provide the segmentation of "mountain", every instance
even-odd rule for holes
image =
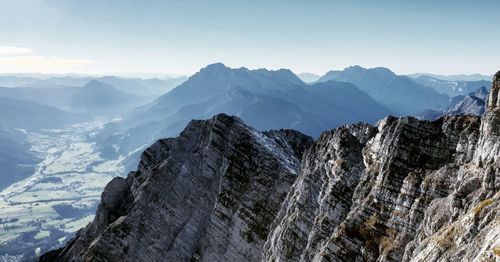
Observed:
[[[138,79],[137,81],[147,88],[150,92],[152,94],[163,95],[188,79],[186,76],[181,76],[179,77],[172,77],[156,78]]]
[[[111,85],[120,90],[129,93],[136,95],[142,96],[146,96],[161,95],[166,93],[175,87],[183,82],[187,79],[186,77],[170,78],[161,79],[157,78],[146,79],[130,78],[121,78],[113,76],[106,76],[96,79],[99,81]]]
[[[268,132],[260,132],[245,125],[237,118],[221,114],[205,121],[192,121],[178,138],[160,140],[143,153],[138,171],[125,178],[115,178],[106,187],[94,221],[78,234],[65,248],[45,255],[40,261],[97,261],[156,261],[160,260],[187,261],[196,256],[195,253],[203,254],[208,261],[256,261],[260,256],[258,250],[262,249],[270,225],[298,172],[301,156],[306,148],[312,143],[312,139],[296,131],[284,130]],[[123,235],[122,241],[115,237],[115,233]]]
[[[479,116],[483,114],[485,109],[485,101],[477,97],[473,96],[467,95],[460,101],[449,108],[448,108],[446,112],[450,114],[466,114],[479,115]]]
[[[66,98],[65,103],[71,109],[79,112],[83,112],[101,115],[111,115],[125,112],[137,106],[147,103],[152,98],[138,96],[121,91],[110,85],[96,80],[91,80],[84,86],[77,89]]]
[[[492,77],[493,76],[489,76],[480,74],[466,74],[448,75],[444,75],[425,73],[416,73],[414,74],[409,74],[406,76],[413,78],[417,78],[423,76],[427,76],[429,77],[447,81],[479,81],[483,80],[487,81],[491,81]]]
[[[32,102],[77,112],[101,115],[110,115],[124,112],[130,110],[135,107],[151,102],[156,96],[140,96],[131,94],[120,90],[108,84],[95,80],[91,80],[81,87],[67,87],[59,86],[48,81],[39,81],[29,85],[33,87],[4,88],[0,88],[0,97],[8,98]]]
[[[323,133],[311,146],[311,138],[290,130],[260,132],[243,124],[238,118],[220,115],[209,120],[191,122],[178,138],[160,140],[144,152],[137,171],[131,172],[126,179],[117,177],[107,185],[94,220],[77,234],[66,246],[43,255],[39,261],[157,261],[161,260],[184,261],[473,261],[495,261],[500,255],[500,228],[497,223],[500,212],[499,158],[500,154],[500,107],[497,102],[500,89],[500,71],[495,77],[484,117],[457,115],[443,117],[435,121],[421,121],[411,117],[386,117],[375,126],[361,123],[343,126]]]
[[[8,75],[0,75],[0,86],[5,87],[15,87],[24,86],[31,83],[38,81],[38,79],[30,76],[26,76]]]
[[[16,128],[33,130],[48,129],[61,128],[79,121],[82,121],[83,116],[78,114],[74,114],[60,109],[36,103],[2,97],[0,97],[0,123],[5,126],[12,128]]]
[[[373,122],[389,113],[387,109],[373,101],[368,95],[349,84],[332,82],[308,86],[289,70],[268,71],[264,69],[254,70],[249,70],[245,68],[233,69],[226,67],[222,64],[213,64],[202,69],[196,74],[170,92],[160,97],[154,102],[139,109],[127,119],[125,123],[141,124],[151,121],[158,121],[169,117],[179,119],[205,118],[217,113],[223,112],[240,116],[252,125],[265,129],[274,128],[294,128],[311,135],[317,135],[326,127],[332,127],[346,122],[361,121]],[[280,109],[280,104],[292,111]],[[311,120],[319,124],[310,126]],[[262,121],[257,120],[262,117]]]
[[[48,78],[44,81],[47,81],[56,85],[64,86],[68,86],[79,87],[83,86],[90,81],[94,79],[93,77],[87,76],[54,76],[49,78]]]
[[[483,86],[479,88],[478,89],[473,91],[474,92],[469,93],[470,96],[474,96],[486,102],[487,99],[489,95],[489,89],[488,89],[484,86]]]
[[[406,76],[398,76],[388,69],[380,67],[368,69],[363,68],[359,66],[353,66],[340,71],[330,71],[320,78],[318,82],[332,81],[348,82],[353,84],[370,95],[378,102],[399,114],[405,115],[415,113],[425,109],[437,109],[446,104],[449,96],[437,93],[433,88],[424,86],[416,82],[412,79]]]
[[[306,83],[312,83],[318,81],[321,76],[311,73],[301,73],[297,75],[300,79]]]
[[[0,75],[0,86],[5,87],[34,87],[43,88],[66,87],[73,87],[86,85],[85,84],[94,78],[87,76],[58,76],[39,74],[14,74],[12,75]]]
[[[480,116],[484,113],[485,109],[486,100],[488,95],[488,90],[484,86],[477,89],[477,90],[466,95],[461,95],[455,96],[451,98],[448,106],[441,110],[433,110],[427,109],[415,114],[415,117],[426,120],[434,120],[446,114],[465,114],[476,115]]]
[[[164,94],[183,82],[188,78],[184,76],[176,77],[152,78],[128,78],[113,76],[107,76],[99,77],[74,75],[64,76],[38,75],[0,75],[0,86],[5,87],[23,87],[49,89],[71,87],[82,87],[92,80],[96,80],[111,85],[120,90],[125,92],[141,96],[159,96]]]
[[[0,166],[2,167],[0,171],[0,190],[2,190],[6,187],[17,181],[19,181],[33,174],[35,166],[39,159],[34,153],[30,152],[30,148],[31,146],[27,140],[26,135],[21,131],[6,127],[0,125]]]
[[[55,83],[49,80],[38,80],[34,82],[27,84],[24,86],[23,87],[34,89],[61,89],[73,87],[75,86],[64,85],[60,85],[62,84]]]
[[[17,100],[21,100],[45,105],[62,109],[67,109],[65,101],[70,94],[74,92],[78,88],[72,87],[54,87],[50,88],[20,87],[0,87],[0,97],[3,97]]]
[[[126,161],[127,167],[135,167],[140,151],[159,138],[176,136],[191,119],[206,119],[218,113],[224,113],[238,116],[251,125],[260,130],[292,128],[311,136],[318,136],[321,132],[346,123],[361,121],[373,123],[391,112],[376,102],[368,95],[350,83],[330,82],[307,85],[289,70],[284,69],[273,71],[262,69],[252,71],[245,68],[231,69],[219,63],[207,66],[165,95],[125,116],[121,122],[111,124],[100,135],[96,136],[96,141],[111,158],[120,155],[130,156]]]
[[[474,91],[482,87],[489,87],[492,82],[484,80],[472,81],[461,81],[443,80],[436,78],[424,75],[413,79],[423,85],[428,86],[434,88],[437,92],[445,94],[452,96],[463,95]]]

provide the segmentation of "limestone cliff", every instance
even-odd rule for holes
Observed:
[[[482,123],[480,117],[468,116],[446,116],[432,122],[420,121],[410,117],[400,118],[388,117],[379,122],[375,131],[365,128],[365,132],[359,132],[359,126],[347,126],[324,134],[306,153],[300,174],[283,204],[264,248],[265,260],[270,261],[500,261],[500,243],[499,196],[500,180],[498,161],[499,124],[498,94],[500,75],[497,73],[488,102],[488,108]]]
[[[311,138],[291,130],[274,131],[261,133],[243,124],[239,119],[222,114],[206,121],[192,121],[178,138],[160,140],[143,153],[138,171],[130,173],[127,178],[115,178],[106,187],[94,221],[81,231],[65,248],[49,253],[42,257],[42,261],[255,261],[261,260],[262,249],[272,222],[299,170],[301,154],[312,142]]]

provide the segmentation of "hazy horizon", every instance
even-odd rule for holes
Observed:
[[[368,67],[384,66],[399,74],[428,73],[448,75],[463,74],[477,74],[492,75],[497,71],[500,54],[492,51],[500,44],[500,35],[494,33],[498,26],[496,18],[500,3],[495,1],[470,2],[466,1],[422,1],[409,3],[404,1],[317,1],[313,2],[295,1],[280,2],[276,1],[197,1],[188,3],[176,1],[151,1],[146,5],[132,1],[60,1],[42,0],[14,1],[0,0],[0,27],[4,33],[0,36],[0,73],[67,73],[104,75],[119,72],[189,75],[208,64],[221,62],[230,67],[265,68],[271,69],[288,68],[297,74],[307,72],[321,75],[332,69],[341,69],[353,65]]]
[[[195,74],[210,64],[203,66],[192,72],[185,74],[178,74],[166,72],[111,72],[89,73],[67,72],[62,73],[52,72],[43,73],[39,72],[0,72],[0,76],[8,76],[31,77],[42,79],[49,79],[53,77],[72,77],[77,78],[114,76],[124,78],[135,78],[146,79],[157,78],[172,79],[176,78],[189,77]],[[433,72],[416,72],[401,74],[392,70],[391,68],[383,66],[377,66],[373,67],[364,67],[362,68],[371,69],[381,67],[391,70],[398,75],[405,75],[415,77],[422,75],[427,75],[433,77],[443,76],[443,77],[466,76],[478,76],[487,79],[493,76],[493,74],[469,73],[445,74],[441,74]],[[333,70],[341,71],[349,67],[360,66],[356,64],[340,68],[333,68],[322,73],[316,73],[304,71],[297,72],[292,70],[292,72],[299,77],[303,74],[311,74],[320,77]],[[256,70],[263,69],[270,70],[291,69],[285,67],[273,69],[262,67],[251,68],[244,66],[237,66],[233,67],[223,63],[226,66],[233,69],[246,68],[249,70]],[[218,64],[222,62],[214,62]]]

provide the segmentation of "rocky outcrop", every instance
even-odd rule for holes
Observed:
[[[485,108],[485,101],[477,97],[468,95],[469,96],[466,96],[460,101],[449,108],[446,112],[448,114],[466,114],[477,115],[481,116],[484,112]]]
[[[476,142],[479,131],[479,118],[468,116],[450,116],[434,122],[419,121],[413,118],[399,118],[389,117],[379,122],[377,130],[366,126],[364,134],[360,137],[357,126],[350,126],[338,129],[324,136],[307,152],[301,172],[291,191],[285,200],[265,247],[265,259],[269,261],[401,261],[407,244],[414,238],[424,218],[423,214],[430,203],[453,192],[453,178],[448,175],[454,171],[448,164],[468,161],[473,158],[474,149],[470,145]]]
[[[301,173],[294,184],[284,203],[266,243],[264,252],[266,261],[496,261],[500,260],[500,225],[499,216],[500,179],[496,159],[497,119],[495,91],[489,97],[488,110],[482,125],[480,117],[468,116],[446,116],[432,122],[417,120],[413,118],[399,118],[389,117],[379,122],[376,131],[367,131],[360,139],[353,135],[358,128],[354,126],[340,128],[323,135],[305,155]],[[497,75],[492,90],[500,88]]]
[[[480,136],[474,154],[474,161],[467,161],[446,166],[455,168],[443,173],[452,178],[451,192],[445,196],[433,201],[424,214],[424,219],[414,240],[407,245],[405,252],[404,259],[410,261],[500,261],[500,203],[500,175],[498,162],[499,122],[500,112],[498,102],[498,91],[500,87],[500,71],[494,77],[487,104],[487,108],[480,127]],[[439,170],[435,174],[439,174],[443,171]]]
[[[487,107],[481,127],[482,136],[479,142],[479,147],[475,157],[479,165],[483,162],[497,162],[500,155],[500,101],[499,97],[500,85],[500,71],[494,77],[487,103]]]
[[[500,104],[498,97],[500,86],[500,73],[496,73],[484,117],[465,115],[448,115],[433,121],[422,121],[412,117],[386,117],[375,126],[360,123],[341,127],[324,133],[313,144],[310,138],[290,130],[258,132],[246,126],[236,118],[220,115],[208,121],[193,121],[178,138],[161,140],[144,152],[138,171],[131,173],[127,179],[117,178],[107,186],[94,221],[79,233],[76,238],[63,249],[45,255],[42,259],[66,261],[98,260],[123,261],[417,261],[500,261],[500,174],[499,170]]]
[[[261,133],[243,124],[239,119],[222,114],[206,121],[192,121],[178,138],[160,140],[143,153],[138,171],[132,173],[126,178],[115,178],[106,187],[94,221],[81,231],[66,247],[43,256],[41,261],[191,261],[257,261],[261,259],[262,249],[272,222],[299,170],[301,154],[312,142],[311,138],[291,130],[284,130]]]

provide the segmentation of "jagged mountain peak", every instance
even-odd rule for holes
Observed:
[[[332,81],[347,82],[355,84],[361,90],[366,92],[378,102],[389,108],[394,112],[401,115],[407,115],[416,113],[426,109],[437,109],[447,104],[448,100],[447,95],[440,94],[432,88],[419,84],[409,77],[397,75],[387,68],[379,67],[367,69],[359,66],[353,66],[340,71],[330,71],[320,78],[318,82]]]
[[[486,104],[486,108],[481,127],[481,136],[476,154],[476,162],[481,164],[486,163],[497,163],[500,159],[500,149],[498,146],[500,142],[500,101],[499,97],[500,85],[500,71],[495,74]]]
[[[204,77],[206,73],[211,76],[226,77],[251,77],[257,75],[263,76],[271,79],[275,78],[288,81],[292,83],[300,84],[304,84],[302,80],[295,75],[291,70],[282,68],[277,70],[270,70],[263,68],[251,70],[245,67],[237,68],[231,68],[226,66],[222,63],[215,63],[206,66],[192,77]]]
[[[220,114],[208,120],[192,120],[179,137],[159,140],[143,153],[138,170],[129,174],[127,178],[116,178],[107,185],[95,218],[66,248],[46,254],[40,261],[106,260],[111,261],[187,261],[193,259],[203,261],[258,261],[262,256],[262,248],[271,224],[298,171],[302,154],[312,143],[312,139],[296,131],[284,130],[261,132],[247,126],[237,117]]]
[[[389,110],[376,102],[367,94],[358,90],[354,85],[341,83],[327,84],[321,88],[314,85],[307,85],[291,71],[286,69],[274,70],[261,69],[249,70],[245,68],[232,69],[219,64],[209,66],[221,68],[220,72],[201,70],[186,81],[148,105],[138,109],[123,122],[132,127],[152,121],[162,121],[167,118],[171,118],[176,122],[181,120],[185,123],[193,118],[207,118],[214,114],[222,112],[237,115],[261,130],[281,128],[293,128],[310,135],[317,136],[323,131],[341,124],[362,121],[373,123],[378,119],[388,114]],[[182,126],[178,124],[177,131],[167,135],[176,135]]]
[[[485,86],[481,86],[480,88],[473,92],[469,93],[470,96],[475,96],[484,100],[486,100],[487,97],[489,93],[489,91]]]
[[[353,65],[355,66],[350,66],[345,68],[342,70],[333,70],[326,73],[325,75],[333,74],[337,74],[341,73],[346,74],[355,74],[366,73],[370,73],[389,76],[393,76],[396,74],[389,69],[385,67],[379,67],[367,68],[357,65]]]
[[[218,62],[218,63],[209,64],[200,70],[199,73],[205,72],[216,73],[226,72],[232,69],[226,66],[222,63]]]
[[[275,70],[261,69],[253,70],[251,71],[256,72],[270,77],[274,77],[281,80],[299,85],[304,85],[305,83],[296,75],[289,69],[280,68],[282,69]]]
[[[302,85],[304,84],[294,73],[287,69],[272,70],[262,69],[250,70],[244,67],[238,68],[230,68],[221,63],[216,63],[207,66],[189,78],[184,84],[184,86],[201,81],[207,82],[206,86],[212,86],[212,88],[220,88],[220,86],[228,86],[238,84],[241,86],[251,84],[259,86],[265,84],[269,85],[276,81],[282,81],[287,84],[297,84]]]

